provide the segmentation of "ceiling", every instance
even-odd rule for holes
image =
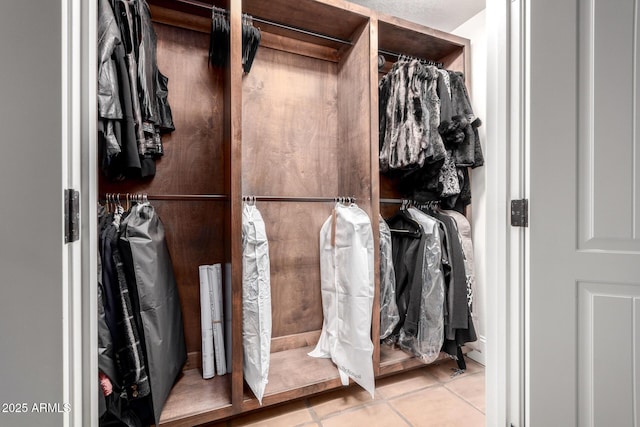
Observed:
[[[485,8],[485,0],[348,0],[350,1],[390,15],[398,17],[430,27],[444,31],[449,32],[453,30]]]

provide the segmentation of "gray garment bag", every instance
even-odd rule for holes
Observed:
[[[161,412],[172,387],[186,360],[186,350],[179,296],[177,290],[172,264],[165,240],[164,228],[154,208],[147,202],[133,205],[129,214],[122,222],[120,242],[123,258],[127,259],[127,274],[131,288],[135,288],[138,292],[133,292],[132,299],[138,300],[135,304],[139,309],[138,324],[143,333],[144,348],[146,352],[155,424],[159,424]]]

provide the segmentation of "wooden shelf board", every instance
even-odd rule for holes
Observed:
[[[277,352],[271,354],[269,379],[263,400],[263,406],[276,404],[328,390],[341,387],[338,370],[330,359],[316,358],[309,356],[308,353],[313,350],[316,346],[308,346]],[[260,406],[249,388],[245,384],[245,393],[243,405],[243,411],[256,409]]]
[[[243,12],[263,19],[344,40],[351,40],[353,33],[365,23],[368,18],[365,14],[366,9],[358,7],[352,7],[350,3],[339,1],[332,1],[298,0],[294,3],[287,0],[272,0],[268,2],[260,0],[244,0],[243,5]],[[338,49],[341,45],[332,41],[322,39],[262,23],[256,23],[255,25],[275,34]]]
[[[413,23],[399,18],[389,16],[379,13],[378,34],[379,32],[378,48],[387,51],[404,54],[421,58],[435,60],[441,60],[456,51],[460,51],[464,46],[469,46],[469,40]],[[388,60],[395,61],[395,58],[388,58]]]
[[[191,369],[184,372],[173,387],[164,407],[160,421],[161,426],[170,426],[193,425],[227,417],[232,415],[231,392],[231,374],[216,376],[212,379],[204,380],[199,369]]]
[[[399,372],[421,367],[426,366],[424,363],[410,354],[396,347],[394,347],[384,344],[380,344],[380,372],[379,376],[384,376]],[[449,358],[449,356],[441,352],[438,358],[432,363],[436,363]]]

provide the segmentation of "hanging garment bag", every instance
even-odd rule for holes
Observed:
[[[158,424],[163,407],[176,378],[186,361],[186,352],[180,303],[171,260],[166,244],[163,226],[153,207],[148,202],[133,205],[129,214],[121,224],[120,245],[127,268],[127,276],[136,291],[132,295],[136,300],[143,332],[143,340],[147,358],[155,423]]]
[[[245,203],[243,208],[242,225],[243,267],[243,347],[244,353],[243,364],[244,378],[258,400],[261,404],[267,382],[270,362],[270,346],[272,329],[270,283],[270,266],[268,244],[264,221],[256,206]]]
[[[375,387],[372,361],[373,345],[370,337],[374,286],[373,247],[373,234],[370,220],[366,213],[354,204],[347,206],[337,203],[333,214],[322,226],[320,234],[320,251],[321,285],[324,318],[322,332],[317,346],[309,355],[313,357],[331,358],[338,368],[343,386],[349,384],[349,376],[373,396]]]
[[[391,232],[388,226],[382,217],[379,218],[380,241],[380,339],[382,340],[390,336],[400,319],[396,299],[396,292],[395,270],[393,264],[393,259],[391,237]]]
[[[442,256],[440,244],[441,240],[439,226],[436,220],[415,208],[410,208],[406,211],[415,220],[420,223],[426,238],[424,247],[422,277],[423,282],[421,295],[420,316],[415,334],[408,334],[405,328],[401,329],[398,341],[399,346],[411,352],[424,363],[432,363],[438,358],[444,339],[444,313],[445,293],[444,278],[442,270]]]

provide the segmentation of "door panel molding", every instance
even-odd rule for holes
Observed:
[[[640,283],[621,284],[611,283],[577,282],[578,304],[578,393],[579,417],[578,424],[582,426],[606,425],[611,419],[616,419],[617,425],[636,425],[635,420],[638,412],[637,395],[639,384],[638,378],[640,358],[638,352],[639,339]]]
[[[636,183],[639,155],[637,135],[638,89],[638,0],[622,0],[617,2],[615,7],[605,0],[579,0],[578,5],[578,100],[578,196],[580,208],[578,212],[579,235],[577,247],[584,250],[640,252],[640,241],[637,230],[640,223],[639,189]],[[607,30],[608,26],[615,26],[615,31]]]

